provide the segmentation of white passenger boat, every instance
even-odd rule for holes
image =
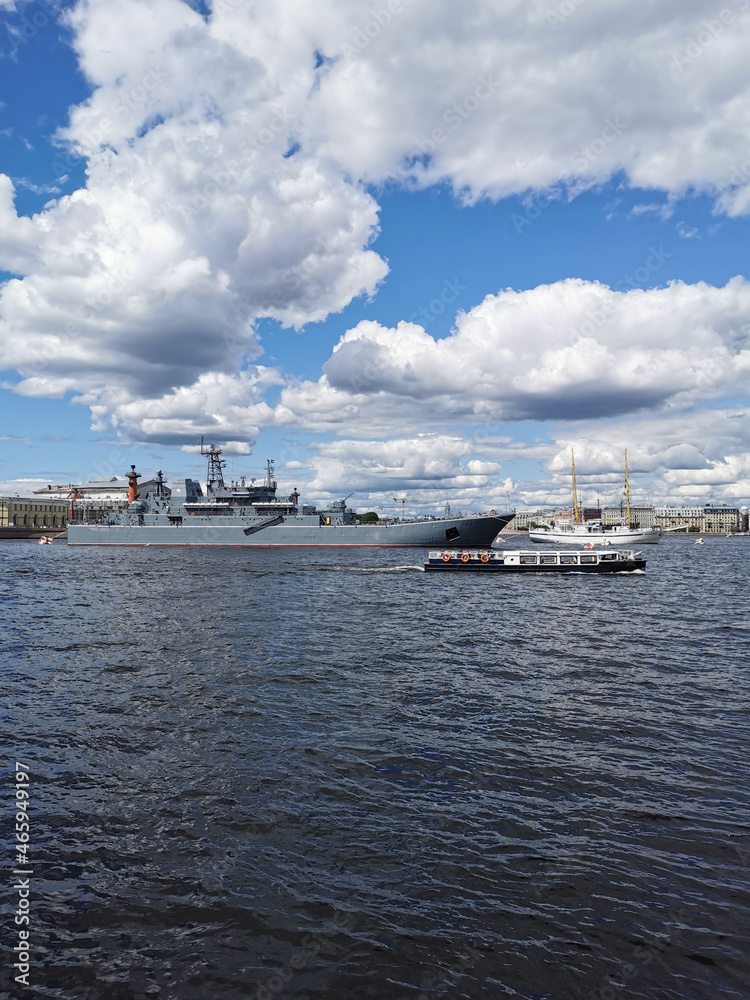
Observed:
[[[428,571],[530,572],[537,573],[625,573],[645,570],[646,562],[641,553],[630,550],[597,549],[552,551],[516,550],[457,550],[444,549],[429,552],[424,568]]]

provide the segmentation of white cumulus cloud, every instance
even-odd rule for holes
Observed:
[[[321,380],[285,389],[280,397],[287,408],[323,428],[340,427],[357,419],[361,428],[382,422],[390,412],[390,421],[408,420],[415,426],[452,420],[482,423],[503,421],[602,418],[635,411],[689,403],[696,398],[719,397],[745,390],[750,369],[750,283],[735,277],[724,288],[675,282],[662,289],[615,291],[602,284],[571,279],[521,292],[509,290],[491,296],[459,318],[452,336],[436,341],[419,325],[403,322],[391,329],[367,320],[346,333],[323,368]]]

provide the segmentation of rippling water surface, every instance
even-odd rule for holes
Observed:
[[[643,549],[649,560],[645,576],[536,578],[424,574],[422,550],[73,549],[64,544],[1,543],[3,707],[8,773],[19,758],[32,766],[32,995],[79,998],[439,998],[747,998],[748,990],[750,811],[748,807],[750,539],[713,539],[700,548],[687,539],[670,539]],[[7,845],[12,818],[9,805],[2,816]]]

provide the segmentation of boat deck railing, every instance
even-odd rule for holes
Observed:
[[[112,517],[127,510],[128,505],[127,501],[123,502],[109,501],[93,501],[81,505],[75,504],[72,518],[68,520],[70,524],[107,524]]]

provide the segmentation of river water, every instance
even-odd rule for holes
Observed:
[[[245,998],[598,998],[747,998],[750,980],[749,803],[750,539],[709,539],[705,547],[672,538],[645,548],[646,575],[544,578],[424,574],[422,550],[105,549],[1,543],[3,721],[7,790],[2,818],[4,844],[11,845],[16,759],[30,767],[30,992],[6,975],[9,996],[202,1000]],[[16,941],[12,915],[4,916],[5,949]]]

